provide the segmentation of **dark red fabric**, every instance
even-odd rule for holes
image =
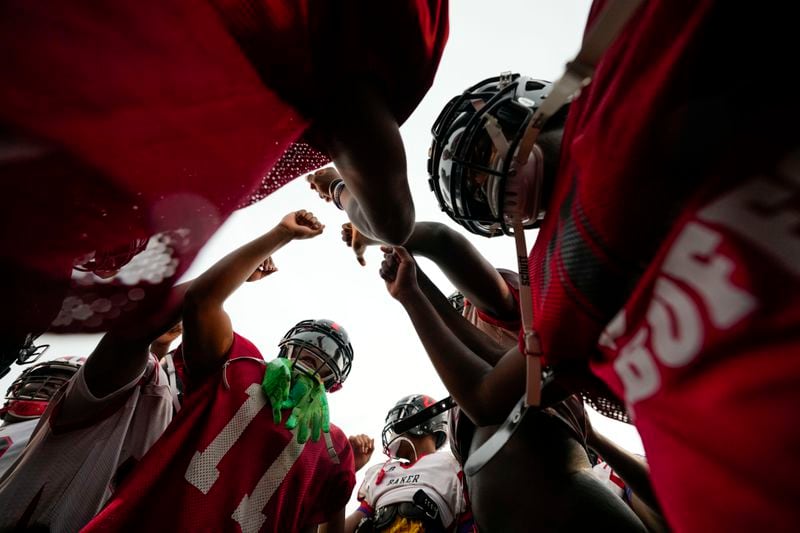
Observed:
[[[330,83],[346,84],[354,76],[375,78],[400,123],[406,119],[430,86],[447,37],[447,1],[393,1],[390,6],[360,1],[332,2],[171,0],[148,5],[127,1],[113,3],[5,2],[0,8],[0,48],[6,58],[0,71],[0,140],[4,146],[0,169],[4,206],[0,213],[0,276],[18,281],[5,295],[1,321],[14,334],[41,333],[55,320],[55,332],[102,331],[132,307],[159,309],[169,286],[186,270],[202,245],[236,208],[267,195],[295,177],[325,163],[327,157],[304,144],[291,148],[312,124]],[[93,254],[98,257],[147,237],[151,245],[166,240],[164,251],[148,250],[128,261],[128,276],[99,281],[88,274],[70,281],[73,264]],[[289,148],[291,161],[281,157]]]
[[[674,2],[646,1],[600,61],[593,82],[572,105],[566,128],[558,180],[546,219],[530,256],[535,326],[548,363],[577,359],[591,361],[595,372],[626,402],[641,434],[662,508],[675,531],[752,531],[768,522],[773,530],[794,531],[800,523],[796,474],[800,469],[800,428],[790,423],[800,402],[800,342],[798,210],[799,174],[777,170],[779,160],[798,145],[800,109],[797,99],[779,90],[755,96],[746,89],[784,68],[793,33],[789,11],[755,10],[727,1]],[[603,3],[596,3],[590,23]]]
[[[212,476],[215,469],[219,475],[205,494],[187,480],[190,462],[198,454],[208,453],[209,447],[247,401],[248,395],[245,391],[254,384],[259,388],[266,367],[255,361],[235,361],[241,357],[263,358],[255,346],[237,334],[228,359],[231,363],[208,378],[190,385],[184,397],[183,407],[166,431],[117,491],[104,510],[86,527],[85,531],[141,530],[146,531],[221,531],[238,530],[239,526],[232,515],[245,497],[254,499],[255,486],[294,435],[283,427],[274,424],[269,403],[260,410],[218,462],[204,470],[207,476]],[[267,517],[261,531],[285,532],[301,530],[307,526],[324,522],[345,505],[355,484],[353,452],[347,439],[338,427],[331,425],[331,438],[341,460],[339,465],[331,461],[323,438],[318,443],[308,442],[274,494],[263,508],[253,510]],[[226,388],[221,377],[224,370],[230,389]]]

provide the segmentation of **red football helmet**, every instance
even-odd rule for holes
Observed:
[[[23,371],[7,390],[6,397],[6,402],[0,410],[0,417],[7,422],[11,420],[16,421],[38,418],[43,414],[53,396],[62,386],[66,384],[85,361],[86,357],[61,357],[53,360],[38,363]]]

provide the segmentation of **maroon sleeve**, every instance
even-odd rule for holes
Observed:
[[[311,119],[318,116],[322,106],[330,105],[324,96],[327,86],[347,87],[354,78],[371,78],[381,90],[398,123],[402,124],[416,107],[431,85],[448,37],[448,0],[403,0],[388,2],[368,2],[357,0],[323,1],[299,0],[244,0],[234,3],[221,0],[211,1],[231,35],[265,84]]]

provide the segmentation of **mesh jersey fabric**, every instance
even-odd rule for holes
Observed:
[[[775,530],[793,530],[799,522],[797,477],[800,430],[790,420],[800,397],[798,281],[798,238],[790,220],[797,220],[798,168],[782,169],[781,162],[798,144],[800,106],[793,96],[777,94],[747,100],[745,117],[739,112],[745,92],[738,82],[781,69],[794,31],[785,22],[789,14],[710,1],[692,2],[646,1],[599,61],[593,81],[571,105],[564,135],[559,173],[542,228],[530,256],[535,329],[540,337],[546,362],[584,359],[627,406],[643,440],[655,489],[669,524],[677,531],[756,530],[767,516]],[[590,18],[590,26],[604,2],[595,3]],[[761,40],[742,39],[743,33],[765,35]]]
[[[186,380],[182,407],[172,424],[118,491],[103,511],[86,527],[85,531],[115,531],[120,529],[187,530],[297,531],[305,527],[324,522],[345,505],[355,484],[353,451],[340,428],[331,425],[331,437],[339,459],[338,465],[330,459],[324,440],[298,445],[294,434],[273,422],[271,410],[260,386],[266,366],[249,358],[263,359],[257,347],[236,333],[226,364],[207,377]],[[176,350],[176,360],[182,359],[182,346]],[[224,371],[229,388],[223,382]]]
[[[76,531],[89,522],[111,495],[116,485],[137,461],[142,458],[168,425],[172,414],[170,391],[162,369],[151,359],[143,373],[128,385],[101,399],[95,398],[85,385],[84,365],[50,403],[27,447],[14,465],[0,480],[0,530],[45,528],[54,532]]]
[[[15,461],[25,447],[38,423],[38,418],[0,426],[0,479],[3,474]]]

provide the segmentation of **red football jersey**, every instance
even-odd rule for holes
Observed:
[[[655,0],[643,4],[599,62],[592,84],[572,104],[562,146],[562,159],[553,199],[530,258],[536,329],[549,362],[578,357],[592,361],[594,371],[625,401],[641,434],[662,509],[675,531],[718,531],[797,530],[800,520],[798,476],[800,469],[800,429],[793,421],[800,401],[800,210],[800,164],[781,166],[783,158],[800,144],[800,103],[789,94],[749,99],[735,80],[754,72],[780,71],[793,35],[789,12],[753,10],[732,2]],[[743,33],[764,35],[763,40],[742,39]]]
[[[260,352],[248,340],[236,335],[228,360],[223,368],[196,385],[189,382],[181,411],[162,437],[148,453],[101,513],[86,527],[86,531],[140,530],[145,531],[257,531],[288,532],[324,522],[346,505],[355,484],[353,453],[348,441],[340,429],[332,425],[330,431],[338,462],[331,459],[324,440],[298,445],[294,434],[273,422],[271,407],[260,386],[266,366],[250,358],[262,359]]]
[[[0,7],[0,49],[5,57],[0,85],[0,142],[4,147],[0,170],[4,205],[0,212],[0,274],[16,282],[6,288],[0,319],[7,332],[23,335],[52,329],[63,332],[107,331],[111,322],[135,306],[163,311],[166,294],[213,232],[239,207],[266,196],[295,177],[325,164],[328,158],[299,140],[314,124],[320,106],[332,105],[325,96],[328,86],[348,87],[356,77],[372,79],[399,124],[408,117],[432,83],[448,34],[447,0],[410,0],[386,2],[283,0],[166,0],[153,3],[125,0],[103,7],[86,1],[70,5],[47,1],[3,3]],[[108,281],[71,270],[104,263]]]

